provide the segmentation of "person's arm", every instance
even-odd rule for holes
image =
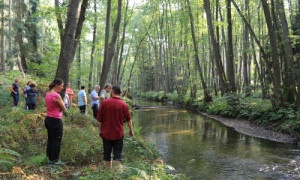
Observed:
[[[85,105],[87,105],[87,101],[86,96],[83,97]]]
[[[103,116],[103,104],[101,104],[97,114],[97,118],[99,129],[99,134],[100,138],[103,138],[102,132],[103,122],[102,124]]]
[[[68,106],[70,106],[70,100],[68,95],[66,96],[67,98]]]
[[[132,121],[131,118],[128,122],[127,120],[127,124],[129,128],[129,135],[130,137],[134,137],[133,126],[132,125]]]
[[[56,99],[56,101],[59,105],[61,109],[62,112],[66,110],[66,108],[62,99],[61,96],[58,96]]]
[[[10,87],[10,91],[11,91],[15,94],[16,94],[18,93],[13,90],[14,85],[11,85]]]
[[[27,98],[27,94],[26,96],[25,91],[27,90],[25,86],[23,89],[23,91],[21,91],[21,95],[25,97],[26,98]]]

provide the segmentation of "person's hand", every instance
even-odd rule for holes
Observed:
[[[16,94],[17,96],[17,92],[13,92]]]
[[[103,135],[101,130],[99,133],[100,138],[103,138]]]
[[[133,131],[129,131],[129,135],[130,137],[134,137],[134,132]]]

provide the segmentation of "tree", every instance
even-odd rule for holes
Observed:
[[[109,38],[109,34],[110,18],[111,4],[111,0],[108,0],[107,12],[106,21],[105,40],[104,58],[103,63],[101,75],[100,80],[100,86],[103,87],[105,85],[110,68],[113,56],[114,56],[115,50],[115,44],[118,36],[121,19],[122,9],[122,0],[118,0],[118,8],[117,17],[114,25],[112,38],[110,43],[108,45]]]
[[[65,88],[69,81],[69,76],[71,64],[73,61],[78,43],[80,39],[82,26],[85,19],[86,10],[88,5],[88,0],[71,0],[69,2],[66,22],[65,29],[60,29],[60,31],[65,33],[61,34],[62,40],[60,55],[59,57],[57,70],[56,73],[56,78],[60,78],[65,82],[64,86]],[[64,87],[64,89],[61,94],[63,98],[64,97],[65,89]],[[63,26],[60,23],[58,26],[60,28]]]

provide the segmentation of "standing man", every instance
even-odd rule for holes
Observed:
[[[78,103],[79,109],[82,114],[85,114],[86,110],[87,102],[85,88],[85,86],[81,86],[81,89],[78,93]]]
[[[120,161],[122,161],[122,155],[124,132],[123,128],[124,126],[124,120],[126,121],[129,128],[129,136],[134,137],[133,129],[132,124],[131,118],[128,107],[122,100],[120,97],[121,93],[121,89],[120,86],[112,86],[111,98],[105,100],[101,103],[99,111],[97,117],[100,131],[99,134],[103,141],[104,156],[104,160],[107,166],[110,168],[112,167],[112,163],[111,154],[113,151],[113,159],[116,164],[120,164]]]
[[[93,115],[95,119],[97,119],[97,115],[99,108],[99,102],[100,96],[99,98],[98,94],[100,90],[100,86],[98,85],[96,85],[94,90],[92,91],[90,96],[91,102],[91,106],[93,111]]]
[[[17,106],[18,105],[19,97],[19,87],[18,82],[19,84],[19,79],[17,78],[16,77],[14,81],[15,81],[10,87],[11,95],[13,98],[14,102],[14,106]]]
[[[100,103],[101,105],[102,101],[109,98],[108,94],[111,90],[112,89],[112,85],[110,84],[105,84],[104,88],[100,93]]]
[[[71,83],[68,83],[67,86],[66,90],[66,94],[68,94],[69,98],[69,107],[73,106],[72,105],[72,101],[73,91],[71,88]]]

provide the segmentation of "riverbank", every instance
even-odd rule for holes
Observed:
[[[300,117],[300,113],[290,107],[285,109],[273,110],[267,99],[262,101],[259,97],[240,98],[241,94],[234,97],[221,97],[208,104],[198,100],[193,100],[189,98],[179,98],[173,93],[165,94],[161,92],[152,92],[150,93],[138,94],[140,97],[157,101],[169,101],[179,107],[188,109],[196,112],[220,122],[225,125],[233,128],[237,131],[244,134],[259,138],[266,139],[278,142],[285,143],[299,143]]]
[[[28,80],[32,80],[37,85],[37,89],[41,92],[41,96],[37,102],[37,107],[35,111],[29,111],[25,110],[25,99],[21,96],[17,107],[12,106],[13,103],[8,88],[10,84],[15,76],[0,76],[0,143],[0,179],[101,179],[149,179],[153,178],[168,179],[176,178],[187,179],[185,175],[181,174],[169,173],[174,171],[172,167],[166,164],[160,164],[157,160],[159,154],[152,145],[147,144],[139,134],[140,128],[134,127],[136,138],[131,138],[127,136],[129,131],[126,125],[124,128],[124,142],[122,166],[114,168],[111,170],[106,169],[103,160],[103,152],[102,141],[99,135],[98,122],[92,117],[92,108],[88,106],[86,115],[82,115],[79,111],[76,105],[76,99],[73,103],[73,107],[66,112],[62,118],[64,125],[62,144],[60,155],[61,160],[67,164],[60,166],[51,166],[47,165],[46,149],[47,137],[47,132],[45,128],[44,123],[46,108],[44,98],[47,86],[34,81],[34,77],[27,76],[27,79],[20,79],[20,87],[23,87]],[[130,100],[127,98],[122,99],[130,106]]]

